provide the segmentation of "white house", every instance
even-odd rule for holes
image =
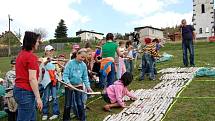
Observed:
[[[193,0],[193,24],[195,29],[196,37],[197,39],[206,38],[214,35],[214,0]]]
[[[77,32],[76,31],[76,36],[79,37],[81,37],[81,41],[85,41],[99,39],[103,39],[103,35],[105,34],[96,32],[93,31],[81,30]]]
[[[158,28],[156,28],[149,26],[143,26],[145,27],[140,27],[134,28],[134,31],[140,34],[139,35],[140,40],[144,40],[143,39],[148,37],[154,39],[154,38],[163,39],[164,37],[163,30]]]

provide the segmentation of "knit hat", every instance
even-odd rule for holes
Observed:
[[[81,47],[77,44],[74,44],[72,47],[72,53],[73,53],[77,52],[80,48]]]
[[[65,58],[65,55],[63,54],[61,54],[57,57],[62,58],[60,57]]]
[[[150,38],[145,38],[144,40],[145,44],[150,44],[152,41],[152,39]]]

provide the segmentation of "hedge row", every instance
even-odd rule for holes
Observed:
[[[48,41],[51,43],[80,43],[81,41],[81,37],[72,37],[68,38],[64,38],[52,39]]]

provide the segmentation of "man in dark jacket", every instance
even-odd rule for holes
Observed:
[[[186,21],[184,18],[181,22],[181,26],[182,40],[183,57],[183,63],[186,68],[188,66],[188,62],[187,51],[188,50],[190,54],[190,66],[195,66],[194,61],[194,50],[193,41],[195,38],[195,32],[194,34],[195,28],[194,30],[193,26],[189,25],[187,25]]]

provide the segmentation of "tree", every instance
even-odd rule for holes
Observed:
[[[122,40],[123,38],[122,34],[120,33],[114,33],[115,39],[119,39]]]
[[[56,39],[61,38],[67,38],[67,30],[68,30],[65,24],[63,19],[61,19],[56,29],[55,30],[55,37]]]
[[[131,33],[125,33],[123,38],[125,39],[123,40],[129,40],[129,38],[131,35]]]
[[[33,30],[36,34],[37,33],[41,35],[41,38],[45,39],[47,37],[48,31],[47,33],[46,29],[42,28],[36,28]]]

